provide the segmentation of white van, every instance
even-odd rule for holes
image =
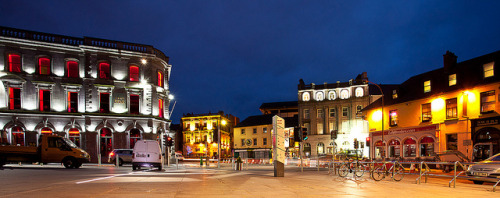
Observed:
[[[133,151],[133,155],[132,164],[133,170],[139,169],[144,166],[145,167],[157,167],[159,171],[160,170],[162,169],[161,158],[162,157],[160,147],[157,141],[153,140],[141,140],[136,142]]]

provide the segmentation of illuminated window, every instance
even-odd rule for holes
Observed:
[[[427,93],[431,91],[431,81],[429,80],[427,81],[425,81],[424,84],[424,93]]]
[[[102,62],[100,63],[99,64],[99,78],[102,79],[109,79],[111,78],[110,65],[110,64],[106,62]]]
[[[39,110],[42,111],[50,111],[50,104],[51,100],[50,99],[51,97],[50,90],[40,90],[39,93]]]
[[[109,154],[113,149],[112,136],[112,131],[108,128],[102,128],[100,132],[100,153],[102,158],[109,156]]]
[[[141,139],[140,130],[135,128],[130,130],[130,137],[129,142],[130,140],[130,147],[128,148],[133,149],[134,147],[136,142]]]
[[[317,134],[320,135],[324,134],[324,129],[323,124],[321,121],[317,123]]]
[[[393,90],[392,98],[395,99],[397,99],[398,98],[397,91],[398,90]]]
[[[334,108],[330,108],[329,115],[331,118],[337,117],[336,116],[336,109]]]
[[[164,82],[163,73],[160,71],[158,71],[157,76],[158,80],[158,84],[157,85],[161,87],[163,87]]]
[[[108,93],[100,93],[100,108],[99,112],[102,113],[109,113],[110,105],[110,94]]]
[[[356,113],[357,115],[361,114],[361,111],[363,107],[361,106],[363,105],[357,105],[356,108]]]
[[[357,88],[356,88],[355,92],[355,96],[358,97],[363,97],[364,94],[363,89],[364,88],[359,87]]]
[[[484,78],[490,77],[494,76],[494,62],[492,62],[490,63],[484,64],[483,66]]]
[[[50,70],[51,66],[51,62],[49,58],[43,57],[44,58],[39,58],[39,62],[38,60],[39,66],[39,74],[44,75],[49,75],[51,71]]]
[[[340,94],[340,98],[343,99],[348,99],[349,97],[349,91],[346,89],[342,89],[344,90],[341,90]]]
[[[129,68],[129,77],[130,81],[134,81],[135,82],[139,81],[139,67],[135,65],[131,65]]]
[[[310,119],[309,109],[304,109],[304,119]]]
[[[316,100],[319,101],[323,101],[324,100],[324,96],[323,92],[317,92],[316,95]]]
[[[135,115],[139,114],[139,95],[130,95],[130,106],[129,110],[130,114],[137,114]]]
[[[403,153],[404,151],[404,157],[416,157],[416,141],[412,138],[408,138],[403,142],[404,144],[403,149],[404,147]]]
[[[78,112],[78,93],[76,92],[68,92],[68,112],[72,112],[74,113]]]
[[[241,134],[245,134],[245,129],[241,129]]]
[[[430,156],[434,154],[434,139],[430,137],[425,137],[420,140],[420,156],[422,157],[426,157]]]
[[[453,74],[449,75],[449,86],[457,85],[456,84],[456,74]]]
[[[17,73],[21,72],[21,59],[20,55],[16,54],[10,54],[8,55],[8,59],[9,71],[12,72],[17,72]]]
[[[263,133],[267,133],[267,127],[264,127],[263,129]]]
[[[447,99],[446,102],[446,118],[449,119],[457,118],[457,98],[453,98],[451,99]]]
[[[388,151],[389,157],[399,157],[401,156],[400,149],[400,142],[398,140],[394,140],[394,139],[390,141],[389,140],[389,144],[388,147],[389,145]]]
[[[329,100],[335,100],[336,98],[336,92],[335,91],[331,91],[328,93],[329,95],[328,94]]]
[[[324,116],[324,114],[323,109],[317,109],[317,118],[323,118]]]
[[[22,127],[17,126],[12,128],[11,129],[11,139],[12,145],[19,146],[25,146],[25,133]]]
[[[69,129],[68,136],[69,134],[69,140],[76,144],[79,148],[80,146],[80,131],[76,128],[73,128]]]
[[[79,69],[78,62],[74,61],[68,61],[66,62],[67,72],[67,77],[72,78],[79,78]]]
[[[393,126],[397,126],[398,122],[398,115],[397,110],[390,110],[389,113],[389,119],[391,128]]]
[[[349,116],[349,112],[348,107],[342,107],[342,116],[344,117],[348,117]]]
[[[494,111],[495,109],[495,90],[491,90],[489,91],[480,93],[481,101],[481,113]]]
[[[159,99],[159,112],[158,116],[162,118],[164,117],[164,108],[163,99]]]
[[[263,138],[263,145],[267,145],[267,138]]]
[[[310,100],[310,96],[309,92],[304,92],[302,95],[302,100],[305,101],[309,101]]]
[[[426,122],[431,121],[432,117],[431,112],[431,103],[425,103],[427,104],[422,104],[421,108],[422,110],[421,109],[422,116],[421,114],[422,118],[422,122]]]
[[[49,135],[53,133],[53,132],[50,128],[46,127],[45,127],[41,129],[41,134],[48,134]]]
[[[317,144],[317,153],[320,154],[324,154],[325,149],[324,148],[324,143],[320,142]]]
[[[17,109],[21,109],[21,89],[19,88],[12,88],[12,86],[9,90],[9,109],[12,110]]]

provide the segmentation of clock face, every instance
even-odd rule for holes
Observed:
[[[245,143],[247,146],[251,146],[252,142],[252,140],[251,139],[247,139],[245,142]]]

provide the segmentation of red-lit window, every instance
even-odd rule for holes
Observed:
[[[48,134],[48,135],[52,134],[52,130],[50,128],[46,127],[45,127],[41,129],[41,133],[44,134]]]
[[[21,109],[21,92],[20,88],[12,88],[12,86],[9,90],[9,108],[10,110],[17,109]]]
[[[69,132],[69,139],[79,147],[80,147],[80,131],[76,128],[70,128],[68,134]]]
[[[112,137],[112,133],[110,129],[106,128],[102,128],[100,132],[100,151],[102,157],[107,157],[112,150],[113,148]]]
[[[139,95],[130,95],[130,114],[139,114]]]
[[[44,75],[49,75],[51,71],[50,69],[51,67],[51,62],[49,58],[45,58],[45,57],[43,58],[39,58],[39,74]]]
[[[140,130],[138,129],[131,129],[130,132],[130,149],[133,149],[135,145],[135,143],[139,140],[140,140],[141,136],[140,138]]]
[[[39,93],[39,107],[40,111],[50,111],[50,99],[51,95],[50,94],[50,90],[40,90]]]
[[[78,112],[78,93],[76,92],[68,92],[68,112]]]
[[[163,103],[163,99],[159,99],[159,115],[158,113],[159,117],[163,118],[164,117],[163,112],[164,114]]]
[[[104,79],[110,79],[111,75],[110,74],[110,64],[105,62],[101,62],[103,63],[99,63],[99,78]]]
[[[20,55],[16,54],[10,54],[8,55],[9,67],[9,71],[12,72],[21,72],[21,59]]]
[[[12,145],[21,146],[25,146],[25,133],[23,129],[21,127],[17,126],[11,129],[12,139]]]
[[[157,75],[158,79],[158,84],[157,85],[161,87],[163,87],[163,73],[160,71],[159,70]]]
[[[110,94],[108,93],[100,93],[100,113],[109,113],[110,103]]]
[[[79,78],[79,69],[78,62],[74,61],[67,61],[66,65],[67,69],[67,77],[72,78]]]
[[[133,65],[129,67],[129,73],[130,81],[139,81],[139,67],[134,65]]]

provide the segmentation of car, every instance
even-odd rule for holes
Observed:
[[[116,161],[115,161],[117,154],[119,157],[119,166],[121,166],[125,163],[131,163],[132,161],[132,156],[133,150],[131,149],[115,149],[111,152],[110,152],[108,160],[109,163],[116,164]]]
[[[500,177],[500,153],[497,154],[487,159],[469,167],[466,173],[468,176],[473,177],[468,179],[471,180],[476,184],[482,184],[486,181],[487,182],[497,182]]]
[[[159,169],[157,170],[162,170],[162,155],[159,144],[157,141],[153,140],[139,140],[141,141],[137,141],[134,147],[133,151],[132,166],[133,170],[139,169],[142,167],[155,167]]]

